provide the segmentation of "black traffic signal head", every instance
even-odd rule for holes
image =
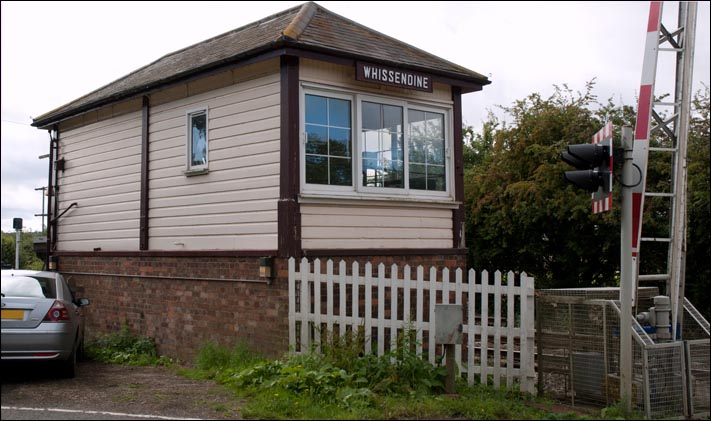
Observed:
[[[582,188],[589,192],[594,193],[601,189],[605,193],[611,192],[611,170],[610,145],[592,144],[577,144],[568,146],[568,151],[560,154],[562,160],[578,169],[578,171],[566,171],[564,175],[566,180],[577,186]]]
[[[596,193],[601,186],[604,193],[609,193],[609,172],[602,172],[596,169],[592,170],[565,171],[564,177],[567,181],[577,186],[582,188],[591,193]]]

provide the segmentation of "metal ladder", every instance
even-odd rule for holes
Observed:
[[[670,296],[672,307],[672,338],[677,336],[677,326],[681,326],[684,300],[686,235],[687,173],[687,148],[690,112],[692,74],[697,6],[695,2],[680,1],[679,5],[677,30],[669,31],[662,23],[662,2],[651,2],[639,103],[633,155],[633,162],[639,166],[641,175],[640,185],[633,189],[634,214],[633,231],[637,236],[633,240],[633,256],[636,268],[635,297],[638,282],[651,281],[666,281],[666,295]],[[669,199],[669,235],[665,237],[643,237],[642,226],[645,197],[661,197]],[[673,102],[659,102],[654,100],[654,89],[657,61],[660,52],[669,52],[676,55],[676,64]],[[670,154],[671,176],[670,192],[646,192],[647,161],[649,152]],[[667,273],[649,274],[639,274],[639,242],[668,242]],[[649,147],[649,138],[660,130],[671,146],[663,147]],[[671,115],[666,117],[663,110],[672,108]]]

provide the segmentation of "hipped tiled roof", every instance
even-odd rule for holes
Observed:
[[[225,65],[233,64],[282,48],[288,48],[310,51],[339,57],[366,60],[427,72],[470,86],[475,85],[481,86],[491,83],[485,76],[440,58],[359,24],[327,10],[312,1],[265,18],[258,21],[167,55],[107,85],[56,109],[34,119],[33,126],[46,127],[77,114],[121,100],[141,95],[167,85]]]

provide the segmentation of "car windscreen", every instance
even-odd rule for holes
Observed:
[[[3,297],[26,297],[49,298],[57,298],[56,285],[56,281],[52,278],[21,276],[2,276],[1,281],[1,289]]]

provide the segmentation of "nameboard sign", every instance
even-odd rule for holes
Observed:
[[[433,92],[433,82],[431,76],[417,72],[380,65],[361,62],[356,62],[356,80],[416,90],[428,92]]]

